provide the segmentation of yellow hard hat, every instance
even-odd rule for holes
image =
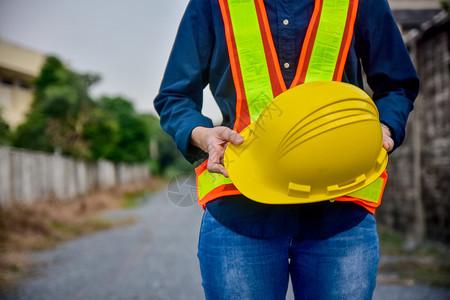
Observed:
[[[247,127],[240,133],[245,139],[241,145],[230,144],[225,151],[224,164],[232,181],[239,191],[254,201],[271,204],[285,204],[319,202],[343,196],[367,186],[379,177],[387,165],[387,153],[382,146],[382,131],[380,125],[378,111],[373,101],[364,91],[353,85],[332,81],[328,82],[311,82],[292,88],[278,96],[263,110],[258,119]]]

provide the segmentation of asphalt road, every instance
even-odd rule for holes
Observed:
[[[169,299],[180,300],[204,300],[197,257],[196,258],[199,227],[203,211],[197,205],[193,205],[193,182],[178,181],[151,198],[146,204],[136,209],[109,213],[107,218],[120,218],[132,215],[138,217],[138,221],[131,225],[87,236],[65,244],[53,250],[36,253],[34,257],[38,265],[30,276],[5,295],[0,295],[1,300],[31,300],[36,299],[63,300],[67,299],[124,300],[146,299],[157,300]],[[391,300],[450,299],[450,292],[421,286],[408,287],[391,285],[380,285],[376,288],[374,300]],[[294,299],[290,290],[287,299]]]

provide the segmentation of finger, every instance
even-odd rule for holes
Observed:
[[[238,133],[235,131],[228,128],[225,128],[221,133],[220,137],[223,139],[227,141],[229,141],[234,144],[241,144],[244,140],[242,136]]]
[[[223,162],[223,152],[224,152],[222,148],[217,148],[216,150],[211,152],[209,155],[207,167],[208,171],[212,173],[219,173],[225,176],[226,177],[228,177],[228,174],[226,170],[222,164]]]
[[[383,138],[383,146],[386,150],[388,152],[392,151],[394,146],[394,143],[392,139],[386,135],[384,135]]]
[[[392,151],[393,147],[393,145],[389,142],[385,142],[384,141],[383,146],[386,150],[388,152]]]
[[[224,167],[220,164],[211,162],[208,160],[207,168],[209,172],[214,173],[219,173],[226,177],[228,177],[228,173]]]
[[[221,152],[220,146],[215,146],[217,147],[212,147],[209,152],[209,156],[208,161],[213,164],[219,164],[222,150]]]
[[[228,178],[229,177],[228,173],[224,167],[222,165],[218,164],[214,164],[210,166],[208,166],[208,171],[212,173],[218,173],[223,175],[223,176]]]

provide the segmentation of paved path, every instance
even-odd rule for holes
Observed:
[[[87,236],[65,244],[56,249],[36,253],[35,258],[39,266],[33,272],[29,278],[23,281],[6,295],[0,295],[0,299],[15,300],[52,299],[59,300],[71,299],[96,300],[127,300],[150,299],[199,300],[204,299],[196,252],[202,209],[192,203],[192,197],[181,197],[177,188],[170,188],[168,193],[166,189],[154,196],[143,206],[137,209],[117,212],[109,215],[112,217],[120,217],[132,215],[139,217],[139,221],[132,225]],[[422,287],[378,286],[373,299],[388,300],[450,299],[450,292]],[[188,185],[183,194],[187,195],[192,191]],[[293,299],[292,294],[288,294],[288,299]],[[176,201],[178,205],[171,203]]]
[[[143,206],[135,210],[129,210],[118,214],[123,216],[136,215],[140,220],[132,225],[87,236],[65,244],[54,250],[40,252],[34,256],[40,267],[35,270],[30,278],[24,281],[4,298],[17,300],[48,299],[56,300],[73,299],[93,300],[112,299],[202,299],[202,288],[196,252],[202,209],[196,205],[186,208],[177,207],[168,200],[166,190],[154,196]]]

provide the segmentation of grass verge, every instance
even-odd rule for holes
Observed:
[[[98,214],[103,211],[128,207],[135,207],[143,203],[144,196],[162,187],[164,181],[160,179],[152,179],[145,181],[100,191],[65,202],[52,200],[37,202],[33,204],[15,204],[7,208],[0,209],[0,291],[5,289],[23,276],[33,263],[30,258],[29,253],[34,251],[52,248],[61,243],[91,233],[131,223],[130,219],[115,221],[109,221],[98,218]]]

